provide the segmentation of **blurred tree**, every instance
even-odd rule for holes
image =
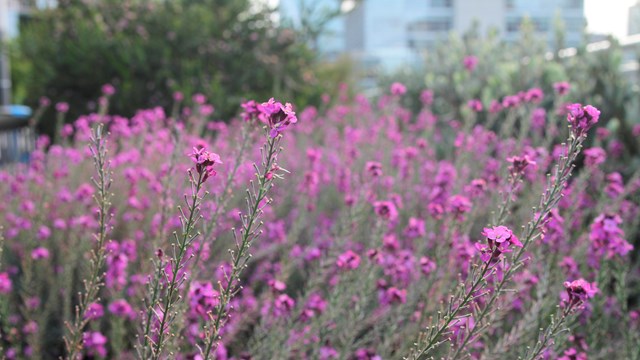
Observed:
[[[315,54],[294,30],[281,27],[274,21],[273,9],[250,0],[104,0],[100,1],[60,0],[58,7],[34,12],[29,21],[24,22],[12,53],[15,69],[13,78],[19,100],[34,105],[40,96],[47,95],[53,100],[70,102],[73,116],[91,110],[100,94],[101,85],[107,83],[115,85],[118,92],[111,103],[113,112],[131,116],[139,108],[159,105],[167,108],[172,104],[172,92],[180,91],[188,98],[195,93],[204,93],[216,107],[216,116],[226,118],[236,113],[242,99],[265,100],[275,95],[300,107],[312,102],[318,102],[324,90],[314,73]]]

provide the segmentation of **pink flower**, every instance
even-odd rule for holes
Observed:
[[[107,339],[102,333],[95,331],[97,332],[87,332],[83,333],[83,344],[90,356],[97,356],[104,357],[108,354],[105,346],[107,343]]]
[[[423,90],[420,96],[420,100],[424,105],[428,106],[432,104],[433,103],[434,95],[433,91],[429,90]]]
[[[365,165],[365,169],[368,174],[373,177],[377,177],[382,176],[383,172],[381,163],[372,161],[368,161]]]
[[[281,294],[275,299],[274,304],[274,316],[279,317],[284,316],[290,313],[290,311],[294,308],[295,302],[292,298],[285,294]]]
[[[582,279],[575,280],[571,282],[567,281],[563,284],[566,290],[567,296],[568,294],[568,299],[565,303],[566,306],[578,308],[582,307],[587,300],[593,298],[599,291],[595,283],[590,283],[581,278]]]
[[[468,72],[473,72],[477,66],[478,64],[478,59],[476,56],[470,55],[472,56],[466,56],[463,60],[463,64],[465,68]]]
[[[585,135],[587,131],[597,123],[601,112],[596,108],[590,105],[582,106],[579,102],[568,106],[567,120],[570,124],[572,128],[572,132],[578,137]]]
[[[553,87],[557,94],[562,95],[560,96],[567,94],[569,91],[571,86],[570,85],[568,82],[558,82],[553,84]]]
[[[437,266],[435,262],[430,259],[426,257],[421,257],[419,261],[420,263],[420,268],[423,274],[427,275],[427,276],[433,272],[436,268]]]
[[[590,238],[591,242],[591,252],[600,255],[605,255],[609,258],[613,258],[615,255],[624,256],[632,250],[633,250],[633,246],[624,239],[624,231],[619,227],[622,223],[620,216],[613,214],[601,214],[596,218],[591,226]]]
[[[527,167],[536,165],[536,162],[530,159],[528,155],[522,156],[516,156],[508,157],[506,160],[512,164],[509,168],[510,173],[515,176],[515,175],[522,174]]]
[[[406,86],[401,83],[397,82],[395,82],[391,84],[390,89],[391,94],[398,96],[401,96],[405,94],[407,90]]]
[[[58,102],[55,107],[57,112],[62,113],[67,113],[69,109],[69,107],[68,103],[64,102]]]
[[[359,267],[360,261],[360,256],[350,250],[348,250],[342,254],[338,256],[338,258],[336,262],[336,266],[341,269],[353,270]]]
[[[544,94],[542,90],[539,88],[533,88],[528,90],[525,94],[525,101],[529,102],[530,103],[539,104],[542,100],[544,98]]]
[[[99,303],[94,302],[88,305],[84,318],[88,320],[92,320],[101,318],[104,314],[104,307]]]
[[[289,125],[297,122],[297,118],[290,103],[283,104],[274,100],[274,98],[270,98],[268,102],[257,105],[257,109],[259,112],[258,118],[263,122],[269,125],[270,129],[270,135],[273,139]]]
[[[201,105],[205,104],[206,100],[206,96],[200,93],[197,93],[192,96],[192,101],[196,104]]]
[[[108,308],[111,313],[117,316],[124,318],[128,318],[133,319],[136,315],[131,306],[126,300],[122,299],[118,299],[109,304]]]
[[[41,259],[45,259],[49,257],[49,250],[43,247],[39,247],[32,250],[31,257],[32,259],[37,260]]]
[[[39,106],[44,107],[48,107],[51,103],[50,99],[46,97],[42,96],[44,97],[40,97],[39,102]]]
[[[409,221],[405,230],[405,235],[409,238],[415,238],[423,236],[426,234],[425,227],[425,222],[422,220],[417,218],[411,217]]]
[[[217,164],[222,164],[221,158],[218,154],[208,151],[203,147],[198,148],[194,147],[193,149],[193,153],[189,154],[192,159],[196,165],[196,171],[200,174],[204,174],[202,182],[206,181],[208,177],[213,176],[217,174],[213,167]]]
[[[1,272],[0,275],[0,294],[7,294],[11,292],[12,288],[12,282],[7,272]]]
[[[477,112],[481,112],[483,109],[483,105],[481,101],[477,99],[471,99],[467,104],[467,105],[472,111]]]
[[[491,228],[484,228],[482,233],[486,238],[487,244],[477,243],[475,245],[476,249],[480,252],[482,261],[487,262],[489,261],[494,262],[498,260],[503,253],[511,252],[511,245],[522,248],[523,245],[511,230],[504,226],[498,226]]]
[[[605,150],[599,147],[594,147],[584,150],[585,160],[585,164],[590,167],[595,167],[600,164],[604,163],[606,159],[606,154]]]
[[[402,304],[406,303],[407,290],[405,289],[400,290],[395,287],[390,287],[385,290],[384,295],[382,301],[383,304],[391,304],[398,303]]]
[[[104,96],[111,96],[115,94],[116,90],[114,86],[110,84],[104,84],[101,89]]]
[[[397,208],[393,202],[387,201],[377,201],[373,203],[374,210],[377,215],[383,219],[391,222],[396,220],[398,216]]]
[[[219,303],[219,293],[215,290],[210,282],[199,282],[197,281],[192,284],[188,294],[190,309],[192,313],[201,317],[206,320],[210,312],[214,310]]]

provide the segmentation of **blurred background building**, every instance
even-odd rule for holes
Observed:
[[[640,0],[636,4],[629,8],[628,34],[631,35],[640,34]]]
[[[450,32],[463,33],[476,22],[483,33],[491,29],[497,30],[504,41],[512,42],[518,39],[521,25],[525,18],[530,18],[537,33],[551,44],[554,40],[554,23],[563,23],[565,31],[565,46],[576,46],[581,42],[584,29],[586,25],[583,0],[400,0],[396,1],[378,0],[365,0],[363,1],[343,1],[343,5],[353,3],[345,15],[336,19],[328,24],[326,33],[319,43],[320,50],[329,58],[348,53],[353,58],[366,65],[380,65],[386,68],[394,68],[400,65],[420,62],[423,51],[431,49]],[[300,9],[306,1],[294,0],[280,0],[280,10],[283,17],[291,19],[295,22],[300,21]],[[315,7],[334,5],[337,0],[313,0]]]

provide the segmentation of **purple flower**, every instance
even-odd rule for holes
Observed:
[[[338,256],[338,258],[336,262],[336,266],[341,269],[353,270],[359,267],[360,261],[360,256],[350,250],[348,250],[342,254]]]
[[[193,161],[196,165],[196,171],[200,174],[204,174],[203,177],[202,182],[206,181],[208,177],[214,176],[218,173],[212,168],[217,164],[222,164],[221,158],[218,154],[208,151],[203,147],[198,148],[194,147],[193,149],[193,153],[189,154]]]
[[[373,203],[375,213],[381,218],[388,221],[392,222],[396,220],[398,216],[398,212],[396,207],[394,203],[390,201],[377,201]]]
[[[110,84],[104,84],[101,89],[104,96],[111,96],[115,94],[116,90],[114,86]]]
[[[434,95],[433,91],[429,90],[423,90],[420,96],[420,100],[424,105],[428,106],[432,104],[433,103]]]
[[[64,102],[58,102],[55,107],[57,112],[62,113],[67,113],[69,109],[69,107],[68,103]]]
[[[600,164],[604,163],[606,159],[606,154],[605,150],[599,147],[594,147],[584,150],[585,160],[585,164],[590,167],[595,167]]]
[[[536,162],[530,159],[528,155],[522,156],[516,156],[508,157],[506,160],[512,164],[509,168],[510,173],[515,176],[516,175],[524,173],[524,170],[529,166],[535,166]]]
[[[200,93],[197,93],[192,96],[192,101],[196,104],[201,105],[205,104],[206,100],[206,96]]]
[[[209,315],[219,303],[219,293],[215,290],[210,282],[196,282],[192,283],[188,296],[189,298],[190,311],[195,315],[199,316],[204,319],[207,319]]]
[[[489,261],[494,262],[498,260],[503,253],[511,252],[511,245],[522,248],[523,245],[510,229],[504,226],[496,226],[498,227],[486,228],[485,227],[482,233],[486,238],[487,244],[477,243],[475,245],[476,249],[480,252],[482,261],[487,262]]]
[[[107,343],[107,339],[102,333],[95,331],[97,332],[87,332],[83,333],[83,344],[90,356],[97,356],[104,357],[108,354],[105,346]]]
[[[88,305],[84,318],[88,320],[93,320],[101,318],[104,314],[104,306],[99,303],[94,302]]]
[[[365,165],[365,169],[368,174],[373,177],[378,177],[383,175],[382,167],[381,163],[372,161],[368,161]]]
[[[596,218],[591,226],[590,238],[591,242],[591,252],[603,256],[604,254],[608,258],[613,258],[615,255],[624,256],[632,250],[634,247],[623,238],[624,232],[619,226],[623,222],[620,216],[613,214],[601,214]]]
[[[472,56],[466,56],[463,60],[463,64],[465,68],[468,72],[473,72],[477,66],[478,64],[478,59],[476,56],[470,55]]]
[[[582,106],[579,102],[568,106],[567,120],[570,124],[572,128],[572,132],[578,137],[585,135],[587,131],[597,123],[601,112],[596,108],[590,105]]]
[[[471,99],[467,104],[467,105],[472,111],[477,112],[481,112],[483,109],[483,105],[481,101],[477,99]]]
[[[437,266],[435,262],[430,259],[426,257],[421,257],[419,261],[420,265],[420,270],[421,268],[422,273],[428,276],[430,274],[435,270]]]
[[[293,309],[295,305],[295,301],[291,297],[286,294],[281,294],[275,299],[274,304],[274,315],[277,317],[286,316]]]
[[[274,100],[274,98],[270,98],[269,101],[256,106],[259,112],[260,112],[259,117],[260,120],[269,125],[270,129],[270,136],[273,138],[283,131],[288,125],[293,124],[297,122],[297,118],[290,103],[283,104]]]
[[[568,82],[558,82],[553,84],[553,87],[557,94],[562,96],[563,95],[567,94],[569,91],[571,86],[570,85]]]
[[[395,82],[391,84],[390,89],[391,94],[398,96],[404,95],[405,94],[407,90],[406,86],[401,83],[397,82]]]
[[[583,278],[569,282],[569,281],[564,282],[564,286],[569,299],[565,303],[565,305],[571,308],[581,308],[585,304],[587,300],[593,298],[599,291],[596,283],[590,283],[585,280]]]
[[[537,104],[541,102],[544,97],[544,95],[543,91],[539,88],[532,88],[527,91],[524,98],[526,102]]]
[[[405,230],[405,235],[409,238],[413,239],[426,235],[425,226],[425,222],[422,220],[414,217],[410,217],[409,221]]]
[[[43,247],[39,247],[32,250],[31,254],[31,258],[35,260],[44,259],[48,258],[49,256],[49,250]]]
[[[118,299],[109,304],[108,309],[111,313],[117,316],[124,318],[128,318],[133,319],[136,315],[131,306],[126,300],[122,299]]]
[[[11,292],[12,288],[12,282],[7,272],[1,272],[0,275],[0,294],[7,294]]]

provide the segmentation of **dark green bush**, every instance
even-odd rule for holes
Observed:
[[[76,0],[61,0],[57,8],[39,11],[24,21],[12,54],[14,66],[13,76],[16,100],[35,105],[40,96],[47,95],[53,102],[62,101],[70,103],[72,111],[83,113],[100,95],[100,86],[107,83],[114,84],[118,92],[112,100],[112,112],[130,116],[136,109],[159,105],[167,108],[172,105],[172,92],[181,91],[188,100],[194,93],[203,93],[216,108],[216,117],[226,118],[237,112],[239,102],[243,99],[255,98],[260,100],[275,96],[294,102],[299,107],[319,99],[324,89],[314,75],[315,53],[297,39],[296,31],[276,26],[271,9],[259,8],[249,0],[110,0],[92,2]]]

